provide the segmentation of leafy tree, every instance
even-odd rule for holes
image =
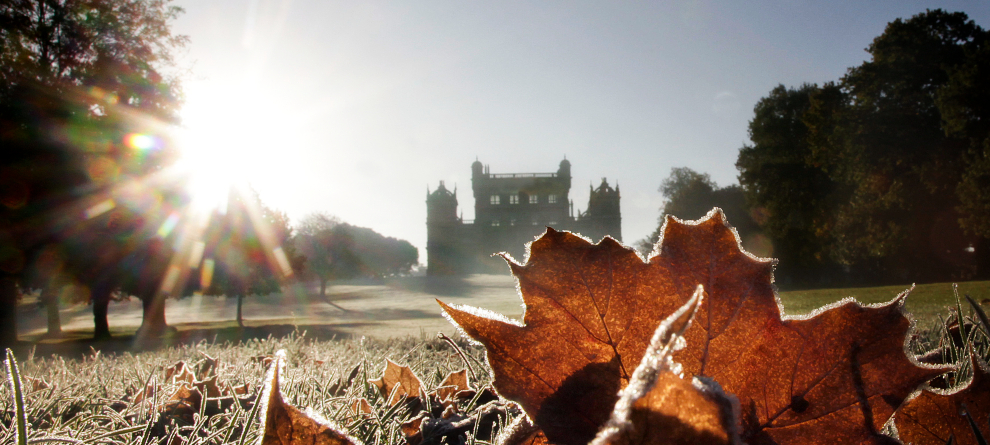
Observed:
[[[957,266],[949,262],[931,262],[952,243],[939,219],[958,220],[955,210],[959,202],[954,192],[959,182],[966,145],[960,138],[947,136],[936,101],[942,88],[948,84],[951,71],[966,62],[966,47],[986,37],[986,33],[963,14],[937,10],[919,14],[906,21],[896,20],[868,48],[871,59],[849,70],[841,85],[849,101],[841,112],[840,129],[828,151],[841,166],[833,175],[851,191],[841,201],[835,224],[834,257],[845,264],[877,263],[877,273],[900,279],[932,280],[947,276]]]
[[[833,203],[827,199],[837,186],[822,167],[811,144],[809,125],[805,120],[809,110],[815,107],[823,117],[830,116],[826,111],[840,92],[833,83],[820,88],[814,85],[806,84],[796,89],[789,89],[780,84],[766,97],[761,99],[754,108],[754,116],[749,125],[749,134],[752,144],[741,148],[736,165],[740,172],[739,179],[749,205],[759,217],[761,227],[771,241],[773,256],[781,260],[776,275],[785,282],[804,282],[818,280],[829,265],[828,243],[821,234],[830,226]],[[818,125],[827,125],[824,119]]]
[[[371,229],[340,222],[337,218],[323,213],[313,213],[302,220],[296,240],[299,249],[307,258],[307,270],[317,276],[320,281],[320,295],[325,298],[325,291],[328,281],[362,276],[371,277],[382,277],[407,273],[418,263],[418,250],[407,241],[381,235]]]
[[[292,240],[293,235],[286,213],[266,207],[255,191],[245,194],[231,190],[226,213],[216,215],[206,238],[210,246],[206,258],[215,265],[210,283],[206,283],[205,294],[216,295],[237,296],[236,321],[243,328],[243,298],[249,295],[265,295],[280,291],[282,282],[303,270],[305,257],[297,253]]]
[[[343,244],[350,244],[351,240],[342,238],[336,227],[341,224],[340,219],[325,213],[312,213],[303,218],[299,226],[297,235],[295,239],[298,251],[307,258],[306,270],[320,281],[320,296],[325,298],[327,285],[330,280],[352,276],[354,271],[345,270],[344,265],[354,261],[342,259],[342,254],[348,253],[351,249],[345,249]]]
[[[979,237],[976,248],[979,275],[984,278],[990,277],[990,196],[987,192],[990,188],[990,37],[985,33],[965,49],[966,54],[965,61],[949,71],[949,82],[940,90],[936,99],[946,134],[967,141],[967,148],[963,158],[963,170],[956,191],[959,200],[960,226],[969,233]]]
[[[986,177],[982,144],[986,141],[987,97],[986,67],[988,34],[962,14],[931,10],[906,20],[896,20],[868,47],[871,59],[849,70],[840,82],[819,87],[806,85],[793,91],[780,86],[758,104],[749,127],[753,144],[742,148],[738,162],[740,181],[753,205],[766,210],[766,228],[792,262],[807,268],[831,264],[860,274],[843,278],[859,282],[928,281],[965,278],[965,247],[981,232],[983,200],[980,178]],[[986,236],[977,246],[977,255],[986,256]]]
[[[343,230],[347,232],[353,241],[353,251],[360,265],[360,269],[364,275],[379,278],[404,274],[409,272],[418,261],[418,250],[408,241],[382,235],[369,228],[354,226],[345,223],[341,225]]]
[[[666,200],[658,221],[658,227],[649,237],[638,242],[637,247],[642,253],[650,252],[661,235],[661,230],[668,215],[684,220],[697,220],[704,216],[714,207],[720,207],[744,241],[759,230],[749,212],[742,189],[736,185],[719,188],[707,173],[700,173],[686,167],[676,167],[671,169],[671,173],[661,184],[659,190]]]
[[[59,244],[83,226],[103,224],[95,214],[86,214],[86,209],[113,197],[118,185],[141,179],[165,165],[174,155],[168,144],[149,144],[136,148],[125,143],[125,135],[132,133],[161,134],[176,118],[180,95],[178,79],[164,75],[162,70],[172,66],[172,51],[185,44],[185,37],[171,34],[170,24],[182,10],[164,1],[140,0],[99,0],[77,1],[22,0],[0,4],[0,132],[3,146],[0,152],[0,297],[0,343],[7,345],[16,341],[16,283],[24,278],[31,261],[45,245]],[[88,273],[72,270],[72,274],[91,287],[113,282],[115,261]],[[87,232],[96,236],[111,236],[112,226],[101,232]],[[99,327],[101,314],[94,303],[94,315]],[[94,302],[105,293],[93,292]],[[80,221],[80,214],[93,216]]]

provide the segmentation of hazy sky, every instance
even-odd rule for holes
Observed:
[[[199,144],[193,151],[199,162],[231,164],[235,174],[246,176],[268,204],[285,211],[295,220],[313,211],[324,211],[387,235],[409,240],[420,249],[425,264],[426,219],[425,194],[442,180],[457,188],[464,219],[474,219],[469,167],[476,157],[497,173],[554,171],[565,156],[572,162],[574,208],[586,209],[589,185],[605,178],[621,187],[624,242],[631,243],[654,230],[662,200],[657,188],[673,167],[686,166],[709,174],[721,186],[735,183],[737,150],[748,142],[747,125],[756,102],[778,84],[793,86],[839,79],[847,69],[867,59],[864,49],[895,18],[906,18],[932,7],[965,12],[981,26],[990,27],[989,1],[755,1],[549,2],[253,0],[177,1],[187,11],[175,24],[175,31],[192,39],[180,62],[188,69],[186,125]]]

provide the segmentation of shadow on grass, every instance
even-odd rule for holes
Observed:
[[[239,327],[235,326],[218,326],[208,323],[188,323],[170,327],[167,333],[159,338],[138,340],[133,332],[125,333],[114,333],[113,338],[105,340],[94,340],[92,331],[68,331],[58,338],[39,338],[36,342],[20,341],[13,349],[17,357],[26,357],[33,348],[33,355],[44,357],[54,355],[76,359],[86,356],[91,356],[97,352],[104,355],[140,352],[178,346],[190,346],[203,342],[219,344],[228,343],[233,344],[270,338],[282,338],[294,333],[298,335],[305,333],[306,338],[316,340],[349,339],[353,336],[342,329],[365,326],[373,323],[352,322],[329,325],[308,324],[310,325],[276,324]]]

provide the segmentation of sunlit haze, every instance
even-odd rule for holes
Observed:
[[[685,166],[709,174],[722,187],[736,182],[736,152],[748,142],[747,125],[756,102],[778,84],[790,86],[836,80],[868,56],[864,50],[889,22],[935,8],[966,12],[977,24],[990,28],[990,8],[985,1],[835,2],[785,1],[682,1],[638,3],[590,2],[360,2],[267,0],[194,2],[178,1],[187,11],[176,23],[175,30],[190,37],[190,46],[180,63],[192,72],[184,84],[187,101],[182,113],[183,165],[194,174],[189,188],[203,207],[221,202],[230,183],[249,183],[269,206],[286,211],[295,222],[310,212],[325,211],[348,222],[413,242],[425,263],[426,218],[425,195],[442,181],[458,190],[459,208],[466,220],[474,218],[469,165],[477,158],[497,173],[554,171],[565,156],[572,162],[572,198],[576,211],[587,207],[588,185],[605,178],[621,187],[624,242],[631,243],[653,231],[663,199],[657,189],[672,167]]]

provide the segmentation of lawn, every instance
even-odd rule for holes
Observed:
[[[780,292],[780,298],[788,315],[807,314],[820,307],[847,297],[855,298],[859,302],[872,304],[887,302],[910,287],[910,283],[905,285],[857,288],[821,289]],[[936,319],[940,315],[944,318],[948,313],[947,307],[956,305],[951,283],[918,284],[907,298],[906,309],[922,322]],[[959,294],[960,298],[968,294],[978,302],[988,301],[983,306],[990,302],[990,281],[959,282]],[[967,304],[963,301],[964,309]]]
[[[442,315],[436,300],[485,308],[513,318],[522,317],[521,301],[513,277],[506,275],[473,275],[466,278],[430,280],[420,276],[376,281],[355,281],[336,284],[328,289],[328,301],[320,298],[314,288],[301,286],[290,288],[285,294],[245,298],[245,325],[251,328],[279,327],[275,335],[283,335],[292,330],[292,326],[303,326],[314,336],[320,338],[370,337],[381,338],[433,335],[440,331],[453,336],[457,331]],[[202,338],[212,339],[219,332],[218,340],[236,338],[223,334],[238,331],[233,321],[236,308],[236,299],[217,297],[187,297],[168,301],[166,310],[168,322],[193,339]],[[799,315],[847,297],[852,297],[863,303],[880,303],[889,301],[911,285],[898,286],[788,291],[779,293],[787,315]],[[933,321],[949,312],[947,307],[955,304],[951,283],[919,284],[907,299],[907,308],[917,319]],[[92,309],[83,303],[64,307],[61,312],[65,339],[81,341],[92,336]],[[121,338],[133,334],[141,322],[141,305],[138,300],[111,303],[110,322],[113,334]],[[19,329],[22,340],[38,341],[45,332],[45,311],[32,300],[26,300],[19,308]],[[960,296],[970,294],[977,302],[990,298],[990,281],[959,283]]]
[[[368,444],[397,445],[406,444],[399,425],[413,414],[390,407],[367,381],[381,375],[385,357],[411,367],[428,389],[437,388],[445,375],[468,364],[478,376],[475,388],[491,383],[491,372],[483,362],[483,349],[458,339],[466,358],[435,336],[436,330],[451,331],[450,323],[440,317],[433,298],[490,308],[515,318],[522,314],[514,281],[510,276],[476,276],[435,287],[423,280],[400,280],[371,283],[351,283],[331,288],[332,305],[298,293],[288,305],[275,296],[251,299],[247,330],[230,327],[231,301],[216,299],[170,301],[170,320],[186,337],[174,347],[135,353],[107,347],[102,354],[91,348],[80,360],[45,354],[42,347],[21,351],[21,367],[28,389],[25,397],[30,438],[53,437],[67,443],[94,443],[111,439],[120,444],[156,443],[152,437],[174,444],[176,434],[189,443],[255,443],[258,432],[251,413],[265,369],[262,358],[284,348],[288,354],[287,382],[283,389],[292,404],[311,407],[317,413],[340,424],[344,429]],[[248,384],[249,391],[242,401],[206,417],[186,419],[165,408],[180,383],[168,377],[165,370],[181,360],[200,368],[208,356],[221,360],[215,372],[218,381],[233,386]],[[790,291],[779,294],[787,314],[798,315],[850,296],[868,304],[887,302],[909,286]],[[951,283],[918,285],[907,301],[907,309],[921,319],[932,321],[949,313],[947,306],[954,303]],[[14,406],[9,385],[1,385],[0,390],[0,444],[12,441]],[[959,284],[959,292],[980,301],[990,297],[990,282],[969,282]],[[126,302],[115,308],[127,324],[118,331],[125,334],[135,319]],[[134,402],[135,395],[147,384],[160,387],[147,402]],[[334,383],[358,365],[358,378],[341,390]],[[371,415],[355,415],[352,406],[363,397],[371,403]],[[932,348],[941,334],[928,325],[920,340]],[[503,425],[520,412],[503,410],[496,421]],[[464,415],[480,416],[479,407],[472,404]],[[481,445],[494,441],[488,436],[473,443]],[[77,348],[91,343],[72,340]],[[315,340],[336,336],[336,341]],[[195,323],[196,315],[207,320]],[[365,339],[364,332],[377,334]],[[980,353],[988,352],[981,342]]]

